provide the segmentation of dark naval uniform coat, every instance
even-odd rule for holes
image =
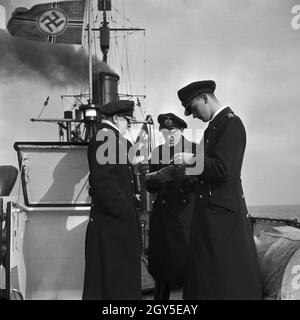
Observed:
[[[149,192],[157,194],[151,215],[149,230],[148,271],[156,280],[161,282],[178,285],[183,285],[186,268],[186,258],[191,218],[193,211],[193,203],[194,195],[192,192],[192,184],[188,179],[182,182],[170,182],[159,185],[156,181],[146,180],[146,187]],[[167,153],[171,153],[171,160],[174,154],[174,147],[171,151],[168,145],[164,144],[157,147],[152,151],[151,161],[159,159],[159,164],[150,164],[150,172],[158,171],[169,164],[162,164],[162,160]],[[190,152],[194,151],[194,144],[190,142],[183,137],[180,142],[181,146],[175,152]]]
[[[195,196],[196,194],[194,213],[192,223],[188,256],[188,271],[183,295],[184,299],[262,299],[262,291],[258,259],[249,221],[247,217],[247,210],[241,182],[241,170],[246,142],[246,133],[242,122],[239,117],[233,114],[232,110],[228,107],[221,111],[209,125],[204,134],[205,144],[204,169],[196,185]]]
[[[121,136],[117,130],[104,122],[100,126],[95,140],[90,143],[88,150],[88,157],[90,172],[89,180],[91,189],[92,204],[86,236],[86,247],[84,287],[83,299],[141,299],[141,265],[140,261],[141,247],[138,218],[135,208],[133,166],[127,161],[123,164],[104,164],[100,165],[96,159],[99,147],[104,146],[103,141],[98,141],[101,132],[109,133],[116,139],[112,147],[117,150],[109,150],[105,156],[118,154],[120,148],[120,154],[124,155],[130,146],[130,142]]]

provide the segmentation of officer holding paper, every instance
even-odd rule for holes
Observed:
[[[160,114],[158,118],[160,132],[164,135],[165,143],[154,149],[151,156],[149,172],[146,177],[146,187],[149,192],[157,194],[150,220],[149,236],[148,267],[150,274],[154,277],[156,284],[154,299],[159,300],[164,300],[169,299],[170,289],[172,285],[182,286],[184,282],[186,263],[186,257],[189,235],[190,223],[193,207],[194,194],[192,192],[193,185],[190,178],[185,175],[186,169],[182,166],[178,166],[174,165],[174,154],[180,152],[192,153],[195,149],[195,145],[186,139],[182,134],[187,125],[184,120],[171,113]]]
[[[217,84],[211,80],[192,82],[178,91],[178,96],[185,110],[185,116],[191,115],[209,124],[204,133],[204,170],[198,177],[198,181],[195,185],[195,203],[188,254],[187,273],[184,290],[184,299],[262,299],[262,289],[258,259],[249,221],[247,217],[247,209],[241,181],[241,172],[246,143],[246,131],[240,118],[234,113],[230,107],[222,106],[214,93]],[[176,154],[175,160],[184,164],[189,162],[189,154]]]

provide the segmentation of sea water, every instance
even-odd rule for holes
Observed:
[[[300,205],[265,205],[261,206],[248,206],[248,211],[251,216],[258,217],[270,218],[281,219],[297,219],[300,223]]]

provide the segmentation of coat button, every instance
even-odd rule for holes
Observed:
[[[182,202],[185,203],[186,203],[186,199],[183,199]]]
[[[204,181],[202,180],[200,180],[200,184],[203,185],[204,183]]]
[[[178,190],[182,193],[185,191],[182,189]]]
[[[210,141],[207,139],[206,142],[207,143]]]
[[[90,222],[93,222],[93,218],[90,218]]]
[[[167,202],[164,200],[162,200],[162,203],[165,204]]]
[[[201,195],[200,193],[199,198],[202,199],[203,197],[202,193]]]
[[[135,181],[131,180],[131,184],[132,183]]]
[[[213,129],[214,130],[217,128],[214,126]]]

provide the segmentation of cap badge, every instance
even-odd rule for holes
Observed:
[[[169,118],[168,118],[164,121],[164,125],[167,127],[171,127],[173,124],[173,120]]]

